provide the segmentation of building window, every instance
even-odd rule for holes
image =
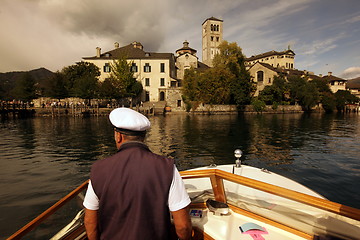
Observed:
[[[103,71],[108,73],[111,72],[111,67],[109,63],[105,63],[104,68],[103,66]]]
[[[165,99],[165,93],[164,92],[160,92],[160,96],[159,101],[164,101]]]
[[[211,35],[211,41],[215,40],[214,39],[213,35],[212,37]]]
[[[151,67],[149,63],[145,63],[144,70],[144,72],[151,72]]]
[[[160,78],[160,86],[165,86],[165,78]]]
[[[258,71],[257,74],[257,81],[259,82],[263,82],[264,78],[264,72],[262,71]]]
[[[138,68],[136,64],[134,63],[132,63],[131,70],[131,72],[138,72]]]
[[[177,107],[181,107],[181,100],[177,100]]]
[[[163,73],[165,72],[165,63],[160,63],[160,72]]]
[[[145,78],[145,86],[150,86],[150,79],[149,78]]]
[[[150,95],[149,91],[146,91],[145,94],[145,101],[149,101],[150,99]]]
[[[219,37],[216,37],[216,41],[219,42]]]

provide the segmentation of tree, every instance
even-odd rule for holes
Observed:
[[[46,89],[46,95],[53,98],[62,99],[68,97],[68,92],[66,88],[65,83],[64,75],[60,72],[59,71],[55,73],[55,74],[50,80],[49,84],[48,85],[48,89]]]
[[[245,57],[242,52],[242,49],[234,42],[229,44],[227,41],[223,41],[219,46],[219,53],[214,56],[213,64],[215,69],[227,68],[229,72],[233,75],[230,79],[230,84],[229,86],[231,90],[231,101],[240,106],[245,105],[250,103],[252,95],[255,90],[255,87],[251,80],[250,73],[246,70],[245,63]]]
[[[343,111],[344,109],[346,104],[353,104],[359,102],[359,98],[358,98],[350,93],[349,91],[345,90],[339,90],[335,93],[336,103],[336,107],[339,111]]]
[[[100,71],[98,67],[92,63],[86,62],[79,62],[74,65],[69,66],[63,69],[62,72],[64,76],[65,83],[65,87],[70,96],[83,98],[88,99],[94,98],[98,89],[98,76],[100,76]]]
[[[28,73],[27,73],[17,82],[16,83],[15,87],[13,90],[14,97],[20,100],[25,101],[30,101],[36,98],[36,86],[35,79]]]
[[[286,96],[289,92],[287,87],[286,84],[286,80],[282,77],[278,76],[274,76],[274,80],[272,85],[268,85],[261,91],[259,95],[259,99],[265,102],[267,105],[271,105],[276,104],[276,105],[280,104],[285,101],[286,101]]]
[[[134,76],[133,72],[131,70],[131,63],[127,63],[126,57],[122,56],[119,59],[115,60],[113,64],[111,64],[111,70],[110,79],[111,83],[116,91],[115,96],[113,96],[117,99],[126,98],[124,97],[129,97],[133,98],[138,96],[142,91],[143,90],[142,85],[142,84],[135,79]]]
[[[201,94],[197,97],[201,102],[209,104],[227,104],[230,102],[231,94],[231,90],[230,86],[233,78],[233,74],[226,68],[216,67],[218,68],[212,68],[201,74],[199,80],[198,84],[198,88],[201,89]]]
[[[322,97],[321,104],[322,102],[322,106],[326,113],[327,112],[333,112],[336,106],[336,99],[334,94],[330,92],[331,93],[325,92]]]

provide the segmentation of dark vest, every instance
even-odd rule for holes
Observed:
[[[145,144],[137,142],[128,142],[122,144],[117,154],[105,159],[98,161],[92,166],[91,175],[91,182],[95,192],[99,199],[99,230],[101,239],[126,239],[131,240],[154,239],[170,239],[170,230],[171,226],[168,205],[168,197],[173,175],[174,161],[158,155],[151,152]]]

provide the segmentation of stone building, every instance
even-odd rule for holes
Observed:
[[[205,20],[202,25],[202,62],[208,66],[212,67],[213,66],[212,61],[214,57],[219,51],[218,47],[223,40],[223,20],[218,19],[213,17],[212,17]]]

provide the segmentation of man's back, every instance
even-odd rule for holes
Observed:
[[[168,196],[173,174],[174,164],[173,160],[165,158],[150,152],[148,148],[142,143],[136,142],[128,142],[121,145],[118,153],[106,159],[96,162],[93,166],[91,174],[91,182],[95,192],[99,199],[99,216],[101,239],[169,239],[170,223],[170,219],[168,207]]]

